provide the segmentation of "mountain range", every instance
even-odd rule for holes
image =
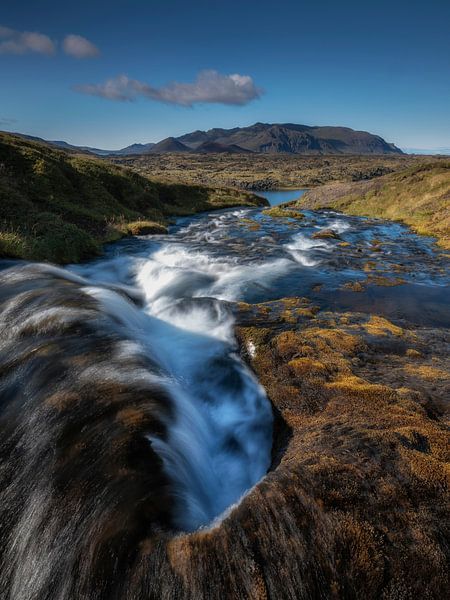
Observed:
[[[257,123],[251,126],[228,129],[213,128],[207,131],[198,130],[178,137],[169,137],[157,143],[134,144],[118,150],[106,150],[85,146],[75,146],[63,141],[46,141],[50,144],[70,151],[85,152],[103,156],[119,156],[155,153],[221,153],[225,152],[236,153],[280,153],[314,155],[337,154],[354,155],[387,154],[402,154],[402,150],[379,136],[363,131],[357,131],[347,127],[298,125],[290,123],[280,124]],[[29,139],[44,140],[30,136],[22,136]]]

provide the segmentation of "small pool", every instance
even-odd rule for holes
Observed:
[[[269,201],[271,206],[274,206],[300,198],[307,190],[305,189],[291,189],[287,190],[279,190],[257,191],[256,193],[261,196],[265,198]]]

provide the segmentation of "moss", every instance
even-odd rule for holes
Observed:
[[[440,333],[426,329],[401,329],[386,319],[348,312],[343,314],[321,311],[319,328],[317,322],[305,321],[299,326],[265,320],[263,340],[251,364],[286,426],[274,428],[274,466],[263,484],[262,494],[252,492],[248,498],[249,506],[240,514],[246,524],[253,513],[258,514],[263,502],[273,501],[270,514],[275,515],[274,539],[279,541],[279,522],[298,508],[298,513],[284,530],[298,532],[294,537],[287,535],[289,546],[307,529],[311,544],[308,558],[326,532],[330,537],[325,541],[327,566],[331,550],[333,558],[332,594],[338,597],[409,598],[413,592],[417,595],[442,596],[448,588],[445,541],[442,536],[442,524],[448,513],[448,433],[445,427],[445,414],[448,391],[443,375],[446,358],[445,340]],[[426,369],[417,369],[423,362],[405,350],[417,346],[433,349],[433,356]],[[276,309],[296,311],[306,305],[303,299],[272,303]],[[300,505],[304,497],[319,510],[313,523],[305,514],[305,505]],[[266,535],[267,510],[257,527]],[[373,331],[384,339],[375,339]]]
[[[385,400],[393,400],[396,396],[396,392],[389,387],[384,385],[371,383],[355,375],[340,375],[335,381],[325,384],[328,389],[338,391],[345,394],[352,395],[365,400],[372,400],[378,402],[382,402]]]
[[[136,173],[102,160],[57,150],[45,144],[29,141],[13,135],[0,133],[0,257],[9,257],[50,261],[62,263],[75,262],[99,253],[103,243],[116,240],[127,234],[164,233],[168,219],[173,215],[188,215],[196,212],[239,205],[252,206],[266,205],[266,201],[249,192],[175,184],[171,185],[153,181]]]
[[[395,325],[383,317],[379,316],[372,315],[369,320],[365,323],[364,327],[367,332],[372,335],[379,336],[385,336],[389,334],[400,336],[405,332],[401,327]]]
[[[238,327],[239,336],[247,343],[252,342],[255,346],[259,346],[264,345],[267,341],[270,333],[270,329],[259,327]]]
[[[405,372],[410,375],[419,377],[428,381],[443,380],[445,381],[448,380],[449,374],[445,371],[441,369],[427,365],[413,365],[407,364],[404,368]]]
[[[143,221],[137,221],[126,224],[125,228],[127,233],[135,236],[153,234],[166,234],[168,231],[167,227],[159,223],[152,221],[141,220]]]
[[[296,376],[309,376],[320,375],[325,374],[327,370],[324,364],[320,361],[309,358],[300,357],[302,358],[296,358],[288,362],[288,365]]]
[[[386,287],[392,287],[404,284],[407,282],[403,278],[397,277],[391,278],[383,276],[378,276],[370,275],[368,278],[368,282],[379,286]]]
[[[354,215],[375,217],[404,222],[420,234],[437,237],[440,246],[446,249],[450,249],[450,161],[446,159],[428,159],[425,163],[423,157],[420,162],[403,170],[364,182],[331,184],[307,192],[295,205],[299,208],[330,208]],[[372,249],[376,249],[378,245],[376,240]]]
[[[288,218],[300,220],[304,218],[303,213],[292,209],[286,208],[282,208],[277,206],[272,208],[263,210],[261,214],[275,218]]]
[[[406,351],[406,356],[410,357],[411,358],[422,358],[423,355],[418,351],[412,348],[408,348]]]
[[[312,236],[313,239],[340,239],[340,237],[334,230],[330,229],[326,229],[314,233]]]

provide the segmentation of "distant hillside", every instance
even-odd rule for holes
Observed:
[[[243,148],[235,144],[230,144],[226,145],[217,142],[205,141],[199,146],[195,149],[195,153],[227,153],[238,154],[251,153],[251,151]]]
[[[154,143],[148,143],[144,144],[136,143],[118,150],[108,150],[85,146],[77,146],[61,140],[46,140],[39,137],[18,133],[9,134],[33,141],[34,141],[63,149],[70,152],[90,154],[101,156],[123,156],[137,154],[144,154],[150,151],[155,145]],[[5,134],[8,135],[8,132],[0,132]]]
[[[174,137],[168,137],[153,146],[150,151],[152,153],[168,153],[187,152],[191,152],[190,148],[185,145]]]
[[[150,151],[155,145],[155,143],[148,143],[143,144],[139,143],[135,143],[124,148],[118,150],[110,151],[106,150],[102,151],[105,155],[113,155],[118,156],[125,155],[140,154],[144,154]]]
[[[195,151],[209,143],[214,143],[226,146],[235,145],[247,151],[266,153],[316,154],[353,154],[357,155],[380,154],[402,154],[402,151],[393,144],[387,142],[381,137],[365,132],[343,127],[313,127],[304,125],[288,124],[273,124],[257,123],[249,127],[229,129],[212,129],[208,131],[197,131],[176,138],[182,143]]]
[[[52,261],[62,263],[75,262],[98,253],[102,243],[130,234],[164,232],[167,219],[173,215],[186,215],[201,211],[242,205],[253,206],[266,204],[265,200],[249,192],[192,185],[158,183],[132,171],[90,156],[83,156],[52,148],[48,145],[8,134],[0,133],[0,256]]]
[[[205,153],[279,153],[313,155],[382,155],[403,154],[402,150],[378,136],[364,131],[356,131],[347,127],[312,126],[292,124],[277,124],[257,123],[248,127],[228,129],[217,128],[206,131],[199,130],[177,137],[169,137],[157,143],[133,144],[118,150],[107,150],[86,146],[76,146],[63,141],[49,141],[21,134],[14,134],[26,138],[63,148],[70,151],[86,153],[102,156],[121,156],[160,153],[196,152]]]
[[[420,233],[437,237],[441,246],[450,250],[450,161],[440,160],[417,165],[401,171],[366,181],[350,183],[332,183],[310,190],[298,201],[292,204],[298,207],[311,209],[330,208],[354,215],[370,216],[403,221]]]

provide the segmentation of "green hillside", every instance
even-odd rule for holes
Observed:
[[[251,193],[219,188],[154,182],[146,177],[99,159],[64,152],[43,144],[0,132],[0,257],[13,257],[62,263],[75,262],[99,253],[102,244],[130,234],[159,232],[164,231],[170,217],[176,215],[186,215],[201,211],[240,205],[261,205],[267,202]]]
[[[351,183],[332,183],[310,190],[298,201],[292,204],[301,208],[330,208],[354,215],[367,216],[403,221],[419,233],[436,237],[443,248],[450,249],[450,161],[441,160],[423,163],[398,172],[367,181]]]

